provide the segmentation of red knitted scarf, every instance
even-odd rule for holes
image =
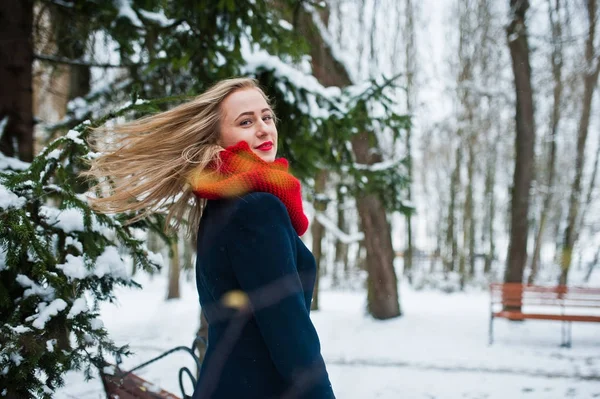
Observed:
[[[286,207],[293,226],[300,237],[306,232],[308,225],[308,220],[303,211],[300,182],[288,172],[289,164],[285,158],[279,158],[270,163],[263,160],[251,150],[247,142],[241,141],[237,144],[229,147],[219,153],[221,164],[218,170],[215,162],[211,162],[204,170],[192,173],[189,179],[194,194],[199,197],[211,200],[236,197],[252,192],[265,192],[270,193],[278,197]]]

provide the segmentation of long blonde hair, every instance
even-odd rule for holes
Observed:
[[[104,213],[118,213],[134,211],[142,211],[135,217],[131,218],[130,223],[162,209],[168,207],[165,230],[170,231],[177,229],[185,219],[188,223],[186,234],[194,239],[206,200],[196,198],[186,180],[192,170],[204,169],[223,149],[218,143],[220,138],[221,104],[226,97],[236,91],[251,88],[259,90],[269,104],[269,100],[255,79],[243,78],[222,80],[197,97],[170,110],[138,119],[115,127],[97,129],[90,138],[90,146],[102,154],[90,162],[90,171],[82,172],[83,176],[96,178],[98,183],[93,189],[100,193],[106,186],[103,182],[107,180],[111,182],[109,195],[89,199],[92,209]]]

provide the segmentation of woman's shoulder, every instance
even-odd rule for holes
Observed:
[[[286,212],[285,206],[279,198],[273,194],[266,192],[251,192],[240,197],[236,200],[235,209],[235,213],[248,214],[263,214],[266,212],[271,213],[275,212],[276,213]]]
[[[239,197],[214,200],[208,201],[199,229],[199,238],[206,236],[215,239],[222,239],[236,234],[245,227],[251,227],[253,230],[262,226],[266,229],[271,228],[276,224],[291,225],[285,206],[281,200],[276,196],[272,194],[264,192],[252,192]]]
[[[251,208],[260,207],[278,207],[285,208],[283,203],[276,195],[266,192],[251,192],[237,198],[238,207],[253,207]]]
[[[233,213],[233,220],[237,220],[238,223],[268,224],[272,224],[276,222],[287,224],[291,223],[285,206],[281,200],[276,196],[270,193],[264,192],[252,192],[238,198],[235,202]]]
[[[239,197],[209,201],[203,220],[205,230],[216,232],[215,231],[221,232],[226,236],[235,235],[241,230],[251,230],[255,231],[264,227],[264,230],[271,230],[277,226],[286,229],[293,229],[287,210],[283,202],[275,195],[265,192],[252,192]]]

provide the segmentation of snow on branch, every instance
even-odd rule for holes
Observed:
[[[4,133],[4,130],[8,123],[9,118],[10,117],[6,116],[1,120],[0,121],[0,139],[1,139]]]
[[[333,234],[333,236],[343,243],[348,244],[361,241],[364,239],[364,233],[360,232],[351,235],[346,233],[339,229],[335,223],[320,212],[316,212],[315,215],[316,220],[329,232]]]
[[[342,167],[342,172],[349,172],[352,168],[356,170],[372,172],[379,172],[387,170],[398,167],[402,163],[402,159],[398,158],[394,158],[375,163],[371,164],[352,163],[352,167],[346,165]]]
[[[132,25],[139,28],[143,28],[144,26],[142,22],[137,15],[133,9],[131,5],[131,0],[116,0],[116,5],[119,11],[117,17],[117,18],[122,17],[129,19]]]
[[[19,208],[23,207],[26,201],[24,198],[20,197],[14,193],[6,187],[0,183],[0,209]]]
[[[318,95],[336,102],[341,93],[341,90],[337,87],[325,87],[319,83],[317,79],[311,74],[307,74],[283,62],[279,57],[271,55],[265,50],[252,48],[248,40],[241,40],[241,52],[246,64],[244,72],[253,73],[262,68],[269,70],[273,70],[277,77],[286,79],[296,87]]]
[[[372,164],[365,164],[353,163],[353,167],[358,170],[364,170],[373,172],[377,172],[389,169],[398,166],[401,162],[401,160],[392,159]]]
[[[159,12],[152,12],[145,10],[141,9],[137,12],[145,19],[151,21],[155,23],[161,27],[168,27],[174,24],[177,21],[174,19],[170,19],[166,17],[163,9]]]
[[[241,54],[247,64],[242,68],[242,73],[255,74],[261,70],[273,71],[273,74],[282,82],[278,84],[279,89],[283,92],[287,101],[294,102],[296,97],[296,92],[288,90],[283,82],[288,82],[295,90],[304,91],[305,99],[298,104],[300,111],[309,116],[315,119],[326,119],[330,117],[332,113],[337,113],[340,115],[348,114],[348,110],[344,105],[346,101],[343,101],[343,94],[340,88],[334,86],[330,87],[325,87],[319,83],[317,79],[312,75],[308,74],[285,63],[278,57],[271,55],[267,51],[251,45],[246,37],[241,39]],[[325,106],[319,103],[318,98],[325,100],[329,104]]]
[[[352,234],[348,234],[343,231],[337,226],[335,222],[328,218],[324,213],[316,211],[310,202],[304,201],[304,207],[307,209],[308,213],[312,213],[317,221],[330,233],[337,239],[341,242],[345,244],[350,244],[364,240],[364,232],[359,232]]]
[[[138,8],[136,12],[132,6],[132,0],[116,0],[115,4],[118,9],[118,13],[117,17],[123,17],[129,20],[132,25],[137,28],[142,29],[146,27],[140,18],[140,16],[145,20],[157,25],[162,28],[170,28],[177,24],[178,21],[174,19],[169,19],[164,13],[162,9],[158,12],[154,12]]]
[[[22,274],[18,274],[15,280],[24,288],[26,288],[23,294],[23,297],[26,298],[32,295],[36,295],[44,300],[49,301],[55,299],[55,289],[51,286],[43,287],[33,281],[28,277]]]
[[[52,317],[56,315],[67,307],[67,303],[63,299],[60,298],[53,300],[50,304],[46,305],[43,301],[39,305],[40,310],[38,314],[31,316],[26,319],[28,321],[32,321],[32,326],[40,330],[44,329],[46,324]]]

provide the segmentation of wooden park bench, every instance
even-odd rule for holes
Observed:
[[[179,346],[168,351],[135,367],[128,371],[121,370],[119,366],[121,362],[121,358],[117,358],[116,366],[107,365],[100,370],[101,379],[108,399],[180,399],[180,397],[166,391],[133,373],[175,352],[182,351],[189,353],[193,358],[199,371],[201,363],[194,350],[200,346],[206,346],[206,341],[201,337],[196,337],[191,347]],[[179,383],[183,399],[191,399],[191,395],[187,395],[183,386],[183,380],[184,374],[188,376],[194,387],[196,383],[196,379],[193,373],[186,367],[182,367],[179,371]],[[111,373],[106,372],[109,369],[113,369]]]
[[[495,318],[506,318],[510,320],[524,320],[528,319],[547,320],[562,321],[562,338],[561,347],[572,347],[571,322],[600,322],[600,288],[557,286],[542,286],[514,283],[491,283],[490,288],[490,311],[489,340],[490,346],[493,342],[493,322]]]

